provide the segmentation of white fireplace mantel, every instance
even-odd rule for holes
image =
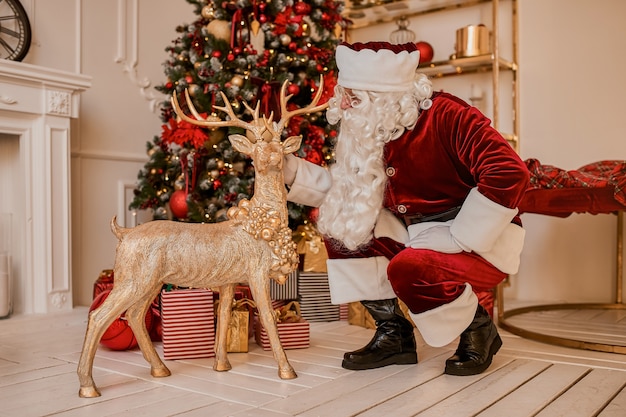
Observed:
[[[14,279],[20,280],[13,295],[19,299],[15,303],[23,313],[44,313],[72,308],[70,179],[70,119],[78,117],[80,94],[91,86],[91,77],[33,65],[0,59],[0,133],[19,137],[20,178],[24,181],[23,192],[11,197],[20,200],[16,206],[24,209],[18,215],[19,220],[14,229],[20,236],[20,261]]]

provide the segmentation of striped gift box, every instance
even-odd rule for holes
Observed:
[[[277,324],[279,337],[284,350],[291,349],[308,348],[310,345],[310,325],[306,320],[301,318],[299,321],[293,322],[279,323]],[[255,326],[255,342],[265,350],[271,350],[269,338],[265,329],[261,324],[257,315]]]
[[[214,314],[213,291],[201,289],[180,289],[182,290],[162,291],[161,298],[164,359],[186,359],[214,357],[215,331]]]
[[[296,300],[298,297],[298,271],[296,270],[289,274],[288,278],[284,284],[280,284],[271,278],[270,283],[270,296],[272,300]]]

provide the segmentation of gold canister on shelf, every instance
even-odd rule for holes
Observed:
[[[489,54],[490,52],[490,36],[488,28],[482,24],[477,25],[469,25],[459,29],[456,32],[456,39],[455,52],[456,58],[460,58],[477,56]]]

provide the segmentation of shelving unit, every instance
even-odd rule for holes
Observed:
[[[491,116],[493,127],[500,131],[503,135],[515,149],[519,151],[519,116],[518,53],[518,29],[517,0],[415,0],[393,1],[380,4],[369,3],[365,0],[353,1],[347,1],[344,15],[353,22],[351,28],[356,29],[370,25],[393,21],[402,16],[409,17],[423,16],[482,5],[490,2],[492,18],[490,30],[491,54],[454,59],[453,55],[448,60],[432,62],[417,71],[434,78],[466,75],[476,73],[490,73],[492,97]],[[501,57],[500,32],[500,7],[501,3],[510,3],[512,51],[512,57]],[[512,101],[512,110],[510,116],[503,116],[500,111],[501,91],[501,73],[506,71],[512,74],[510,97]],[[510,117],[511,125],[511,131],[502,131],[501,122],[505,117]]]

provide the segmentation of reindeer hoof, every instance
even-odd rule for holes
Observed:
[[[293,379],[297,378],[297,376],[296,372],[292,369],[288,369],[286,370],[279,370],[278,374],[281,379]]]
[[[79,397],[84,398],[93,398],[101,396],[101,394],[98,389],[94,386],[90,386],[86,387],[81,387],[79,390]]]
[[[214,370],[219,372],[228,371],[232,369],[232,367],[229,361],[225,361],[221,362],[215,361],[213,368]]]
[[[151,371],[151,375],[154,377],[166,377],[171,375],[171,371],[165,366],[157,368],[152,368]]]

